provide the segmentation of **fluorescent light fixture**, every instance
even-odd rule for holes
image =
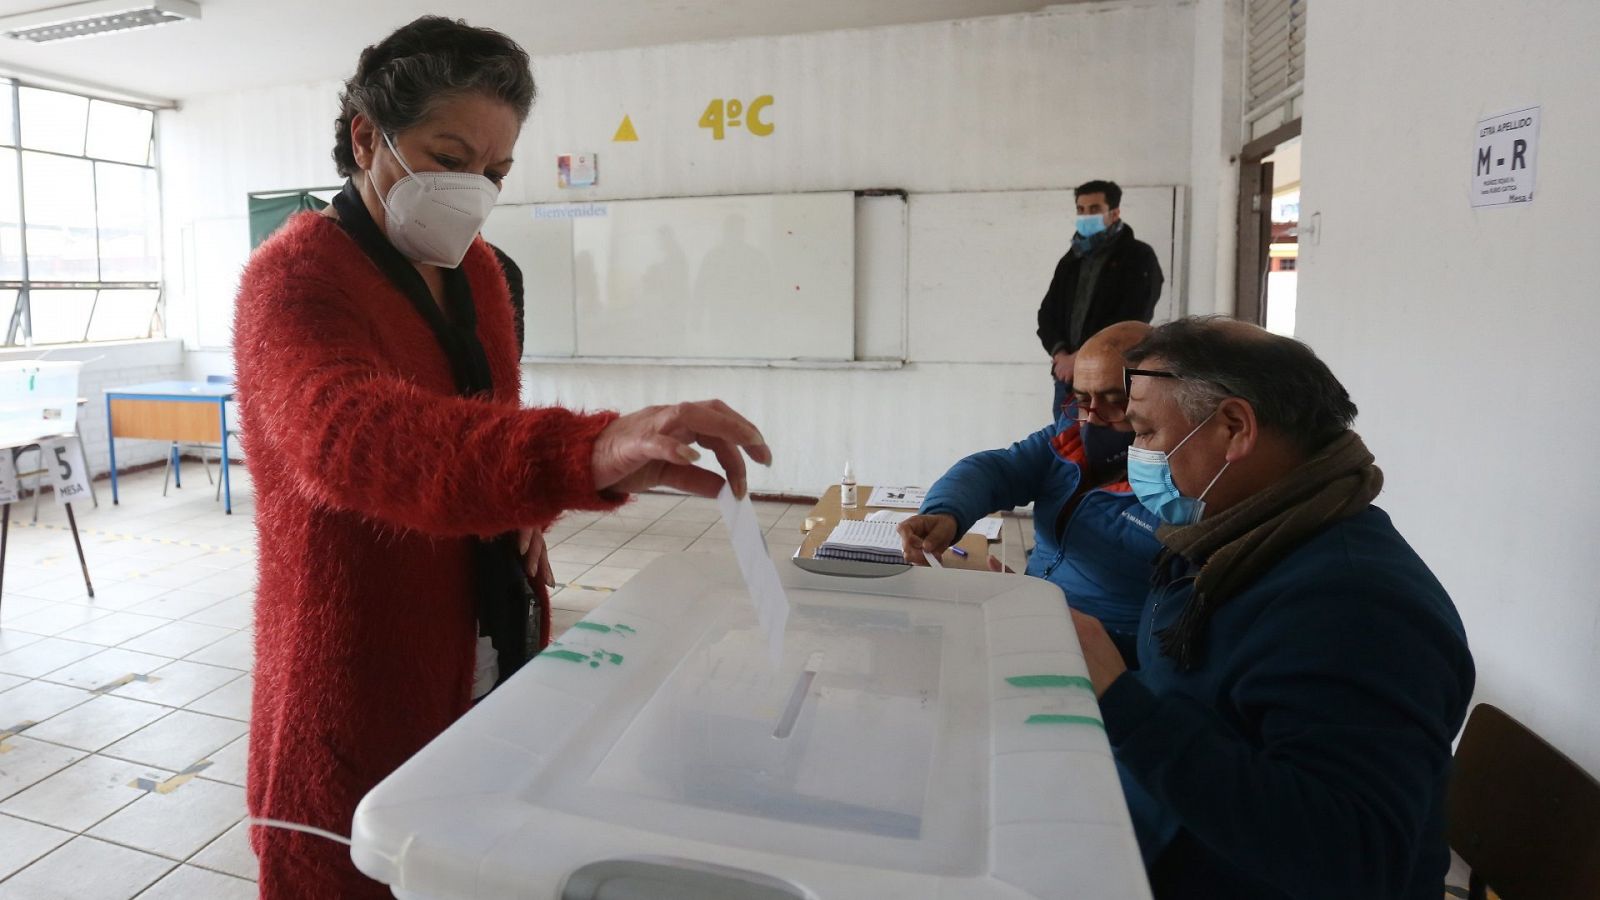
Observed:
[[[199,4],[193,0],[88,0],[14,15],[0,16],[0,33],[12,38],[38,43],[83,37],[142,28],[190,19],[199,19],[201,14]]]

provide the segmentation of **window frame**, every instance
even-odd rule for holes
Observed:
[[[102,291],[151,290],[155,292],[150,338],[162,337],[165,314],[165,260],[160,198],[161,178],[159,163],[159,117],[152,108],[29,83],[16,78],[0,78],[0,89],[9,92],[12,112],[10,133],[3,142],[15,151],[18,202],[17,209],[21,271],[19,279],[0,279],[0,291],[16,290],[16,299],[7,317],[3,346],[10,347],[34,347],[32,303],[34,291],[45,293],[55,290],[95,290],[95,297],[83,325],[83,332],[75,343],[94,343],[89,340]],[[93,197],[95,241],[95,280],[45,280],[32,278],[28,255],[28,224],[24,156],[29,153],[90,162],[90,189]],[[154,226],[158,237],[157,276],[154,280],[106,281],[100,278],[103,269],[98,164],[109,164],[153,171],[157,196]],[[84,97],[85,135],[83,153],[75,154],[26,147],[22,140],[21,90],[25,87]],[[151,115],[151,128],[145,164],[88,155],[90,119],[96,101],[147,110]]]

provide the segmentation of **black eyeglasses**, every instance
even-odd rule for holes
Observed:
[[[1131,395],[1131,384],[1133,376],[1141,376],[1179,379],[1179,374],[1171,371],[1130,368],[1124,367],[1124,390]]]

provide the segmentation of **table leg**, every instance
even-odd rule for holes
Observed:
[[[90,577],[79,533],[71,503],[64,504],[84,579],[89,597],[94,598],[94,591]]]
[[[181,458],[180,445],[174,442],[170,450],[172,457],[174,480],[175,487],[182,489],[181,478]]]
[[[220,444],[222,448],[220,466],[220,471],[221,484],[225,500],[225,514],[231,515],[231,493],[229,453],[229,438],[226,414],[226,401],[219,404],[220,411],[221,437]]]
[[[115,437],[111,414],[111,398],[107,397],[106,402],[107,412],[108,444],[110,467],[110,477],[113,496],[113,505],[119,505],[117,468],[115,454]]]

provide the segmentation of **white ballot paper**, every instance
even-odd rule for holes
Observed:
[[[747,497],[735,501],[729,486],[725,484],[717,497],[723,521],[729,532],[735,556],[757,614],[757,618],[767,637],[771,662],[776,667],[782,660],[785,627],[789,616],[789,603],[751,502]]]

